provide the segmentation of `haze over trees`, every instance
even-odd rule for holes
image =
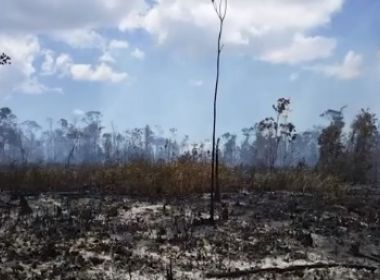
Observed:
[[[82,165],[120,165],[140,161],[146,161],[152,163],[168,163],[186,159],[196,162],[207,162],[211,160],[210,145],[206,142],[194,143],[189,136],[178,139],[176,128],[163,135],[161,131],[148,126],[121,131],[114,129],[106,129],[102,120],[102,113],[95,111],[86,112],[80,119],[71,121],[64,118],[57,121],[49,120],[47,128],[32,120],[20,121],[10,108],[5,107],[0,109],[0,162],[1,166],[14,165],[18,166],[56,164],[68,167]],[[243,128],[241,135],[236,135],[228,132],[221,134],[219,148],[219,160],[222,165],[230,167],[252,167],[256,169],[291,168],[300,167],[319,170],[324,173],[339,175],[351,181],[363,183],[377,180],[379,165],[378,161],[379,145],[378,121],[375,115],[368,110],[360,111],[350,126],[346,127],[344,120],[343,109],[339,110],[328,110],[321,115],[330,121],[325,128],[316,128],[295,134],[295,126],[286,119],[291,118],[291,112],[282,121],[280,116],[266,118],[248,128]],[[284,99],[280,98],[278,102],[282,103]]]

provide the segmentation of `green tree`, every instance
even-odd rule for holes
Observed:
[[[287,120],[288,113],[290,110],[290,99],[283,98],[279,98],[276,105],[272,105],[272,107],[276,113],[275,118],[271,117],[268,117],[261,121],[257,124],[257,128],[267,142],[267,152],[269,159],[269,166],[272,170],[274,168],[278,155],[279,145],[282,140],[287,140],[290,142],[294,140],[296,136],[295,132],[295,127],[292,123]]]
[[[375,171],[374,169],[375,155],[376,157],[377,142],[379,134],[377,127],[377,120],[376,115],[367,110],[362,109],[360,113],[356,117],[351,126],[350,145],[349,149],[352,169],[349,173],[353,182],[358,183],[370,183]]]
[[[342,164],[344,163],[345,147],[343,143],[343,129],[345,125],[343,113],[344,107],[342,107],[339,111],[330,109],[321,114],[321,117],[324,117],[330,120],[330,124],[325,128],[322,131],[318,139],[318,143],[320,147],[320,156],[318,165],[319,169],[326,173],[341,174],[342,170]]]

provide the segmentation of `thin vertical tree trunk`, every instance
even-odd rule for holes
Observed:
[[[215,90],[214,94],[213,113],[213,120],[212,143],[212,148],[211,171],[211,175],[210,198],[210,221],[214,223],[214,206],[215,200],[214,202],[215,182],[215,140],[216,128],[217,106],[217,98],[219,82],[220,70],[220,56],[222,48],[221,47],[221,41],[223,29],[223,21],[221,21],[220,24],[218,39],[217,61],[216,76]]]
[[[215,164],[215,200],[216,202],[220,202],[221,201],[221,197],[219,179],[219,148],[220,138],[217,139],[216,147]]]
[[[215,186],[215,148],[216,128],[217,106],[217,99],[219,82],[220,70],[220,57],[223,47],[221,43],[223,31],[223,27],[224,21],[226,15],[227,7],[227,0],[225,2],[224,11],[222,11],[222,0],[220,0],[219,5],[215,4],[214,0],[212,0],[214,7],[219,19],[219,31],[217,45],[217,55],[216,76],[213,107],[213,121],[212,140],[212,144],[211,167],[211,173],[210,196],[210,222],[214,223]]]

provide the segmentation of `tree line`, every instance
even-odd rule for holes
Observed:
[[[241,136],[228,132],[220,135],[217,152],[219,162],[227,166],[241,166],[259,169],[292,168],[314,168],[323,172],[341,176],[351,181],[364,183],[376,180],[379,167],[378,158],[380,146],[379,142],[378,121],[375,115],[368,110],[360,110],[350,127],[346,127],[343,114],[344,108],[340,110],[328,110],[321,115],[330,122],[325,128],[317,127],[301,133],[296,133],[295,125],[288,121],[290,109],[290,99],[280,98],[274,106],[274,117],[268,117],[250,127],[242,129]],[[176,129],[172,128],[166,136],[160,129],[148,126],[121,131],[112,128],[107,130],[103,124],[101,111],[90,111],[72,121],[63,118],[55,122],[50,119],[46,130],[34,120],[20,121],[9,107],[0,108],[0,164],[4,166],[10,165],[53,164],[69,166],[80,165],[120,165],[136,161],[145,161],[153,163],[163,163],[178,160],[187,160],[203,162],[209,162],[211,158],[211,149],[209,141],[197,143],[191,141],[189,136],[179,137]]]

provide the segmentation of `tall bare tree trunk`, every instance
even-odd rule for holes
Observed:
[[[211,170],[211,174],[210,197],[210,222],[214,223],[215,186],[215,148],[216,128],[217,106],[217,99],[219,83],[220,71],[220,58],[223,47],[221,43],[223,31],[223,27],[224,21],[226,15],[227,7],[227,0],[219,0],[219,5],[212,0],[214,7],[219,19],[219,31],[217,45],[217,55],[216,76],[213,107],[213,119],[212,142],[212,147]],[[223,8],[223,1],[225,5]]]
[[[216,146],[215,163],[215,200],[216,202],[220,202],[221,201],[221,197],[219,179],[219,148],[220,138],[218,138],[217,141]]]

